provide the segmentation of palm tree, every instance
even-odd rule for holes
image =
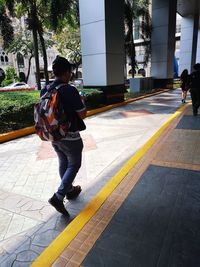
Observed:
[[[14,36],[14,32],[11,19],[7,15],[5,6],[1,0],[0,5],[0,27],[1,35],[3,39],[3,44],[4,48],[7,48],[9,44],[13,41]]]
[[[125,0],[125,50],[127,55],[131,60],[132,77],[134,77],[135,70],[137,66],[137,65],[134,40],[134,27],[136,18],[141,17],[142,15],[143,20],[140,26],[140,27],[141,33],[140,31],[141,36],[144,41],[145,52],[144,59],[145,63],[143,64],[147,64],[149,59],[150,51],[150,44],[149,40],[151,36],[151,20],[149,12],[149,8],[148,1],[144,0]]]
[[[44,74],[47,85],[49,81],[48,70],[48,63],[47,59],[46,46],[44,38],[45,30],[48,28],[55,31],[62,29],[62,20],[69,15],[70,6],[75,1],[71,0],[5,0],[6,6],[10,12],[11,16],[16,16],[15,12],[15,7],[20,6],[21,10],[21,15],[27,16],[27,28],[32,31],[34,47],[34,52],[36,68],[36,77],[38,89],[41,89],[40,82],[40,72],[39,59],[38,36],[41,44],[44,65]]]

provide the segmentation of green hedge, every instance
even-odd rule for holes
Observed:
[[[103,92],[97,89],[94,89],[90,88],[92,89],[82,89],[78,91],[81,91],[83,93],[85,101],[85,103],[88,109],[96,108],[100,107],[104,105],[104,96]]]
[[[3,133],[19,129],[30,126],[34,125],[33,111],[34,103],[38,102],[40,93],[39,91],[19,92],[0,92],[0,133]],[[85,102],[88,109],[96,108],[103,105],[103,93],[96,89],[83,89],[81,90],[83,93],[85,98]]]
[[[0,133],[2,133],[22,128],[33,125],[34,122],[33,117],[33,110],[34,104],[38,101],[39,97],[39,92],[37,91],[31,91],[29,92],[0,92],[0,119],[1,123],[0,126]]]

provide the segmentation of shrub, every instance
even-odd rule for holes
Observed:
[[[34,104],[38,101],[39,97],[39,91],[31,91],[29,92],[1,92],[0,95],[0,119],[1,123],[0,128],[0,133],[2,133],[22,128],[33,125],[34,121],[33,116],[33,110]]]
[[[9,85],[15,81],[13,80],[9,80],[11,79],[6,80],[6,79],[2,82],[2,86],[6,86]]]
[[[101,107],[104,103],[104,96],[103,92],[97,89],[96,89],[90,88],[92,89],[82,89],[78,91],[81,91],[83,93],[85,101],[86,106],[88,109]]]
[[[13,92],[0,92],[0,122],[1,120],[0,129],[0,133],[4,133],[10,131],[15,130],[34,125],[33,109],[36,102],[38,102],[40,93],[39,91],[25,91],[23,92],[17,91]],[[96,89],[83,89],[81,90],[83,93],[85,98],[85,102],[88,109],[96,108],[103,105],[103,93]]]

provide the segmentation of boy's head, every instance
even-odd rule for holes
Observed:
[[[70,78],[72,67],[70,63],[67,59],[63,57],[57,56],[55,60],[53,61],[52,66],[53,72],[55,76],[62,79],[64,78],[66,81],[66,79],[70,79]]]

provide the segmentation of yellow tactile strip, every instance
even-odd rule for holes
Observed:
[[[186,107],[187,105],[178,109],[160,129],[141,149],[134,154],[134,155],[124,166],[100,191],[79,214],[65,229],[34,262],[31,266],[43,267],[50,266],[60,266],[80,266],[80,259],[83,260],[87,253],[83,257],[83,251],[78,250],[77,254],[73,254],[69,262],[64,265],[64,258],[59,256],[65,251],[66,247],[70,249],[70,253],[81,246],[81,241],[75,238],[81,231],[86,229],[83,227],[88,227],[88,231],[87,236],[91,238],[88,241],[88,246],[91,248],[98,236],[94,237],[95,233],[91,230],[91,223],[96,228],[97,222],[94,223],[96,212],[96,216],[101,216],[98,214],[103,212],[97,210],[102,206],[106,211],[105,207],[109,208],[109,205],[115,212],[120,206],[123,201],[135,184],[145,169],[145,166],[143,157],[146,153],[152,159],[152,154],[155,150],[154,145],[149,155],[149,150],[155,142],[160,142],[159,139],[162,133],[162,140],[164,139],[163,134],[169,133],[168,127],[172,121],[176,121]],[[118,193],[118,198],[114,198],[115,202],[113,203],[113,198],[111,194],[115,190],[114,194]],[[131,170],[134,166],[134,180],[132,175],[127,175]],[[122,195],[121,193],[123,185],[126,188]],[[103,229],[106,227],[105,222],[103,223]],[[60,262],[54,263],[56,261],[57,257]],[[101,220],[104,220],[104,212]],[[145,164],[147,168],[149,162]],[[111,216],[113,216],[114,212],[111,212]],[[117,187],[120,183],[120,189]],[[106,212],[110,214],[110,210]],[[130,180],[127,182],[128,177]],[[143,169],[141,167],[143,163]],[[126,177],[126,180],[122,180]],[[109,217],[110,220],[113,217]],[[105,200],[108,199],[108,202]]]
[[[89,117],[97,114],[103,112],[107,111],[114,108],[126,105],[132,102],[133,102],[149,97],[166,92],[172,89],[164,89],[162,90],[157,92],[142,96],[132,99],[127,100],[121,103],[114,104],[110,105],[100,108],[92,110],[87,112],[87,117]],[[29,127],[27,127],[19,130],[8,132],[9,133],[0,134],[0,143],[3,143],[8,141],[35,133],[35,127],[33,126]]]

